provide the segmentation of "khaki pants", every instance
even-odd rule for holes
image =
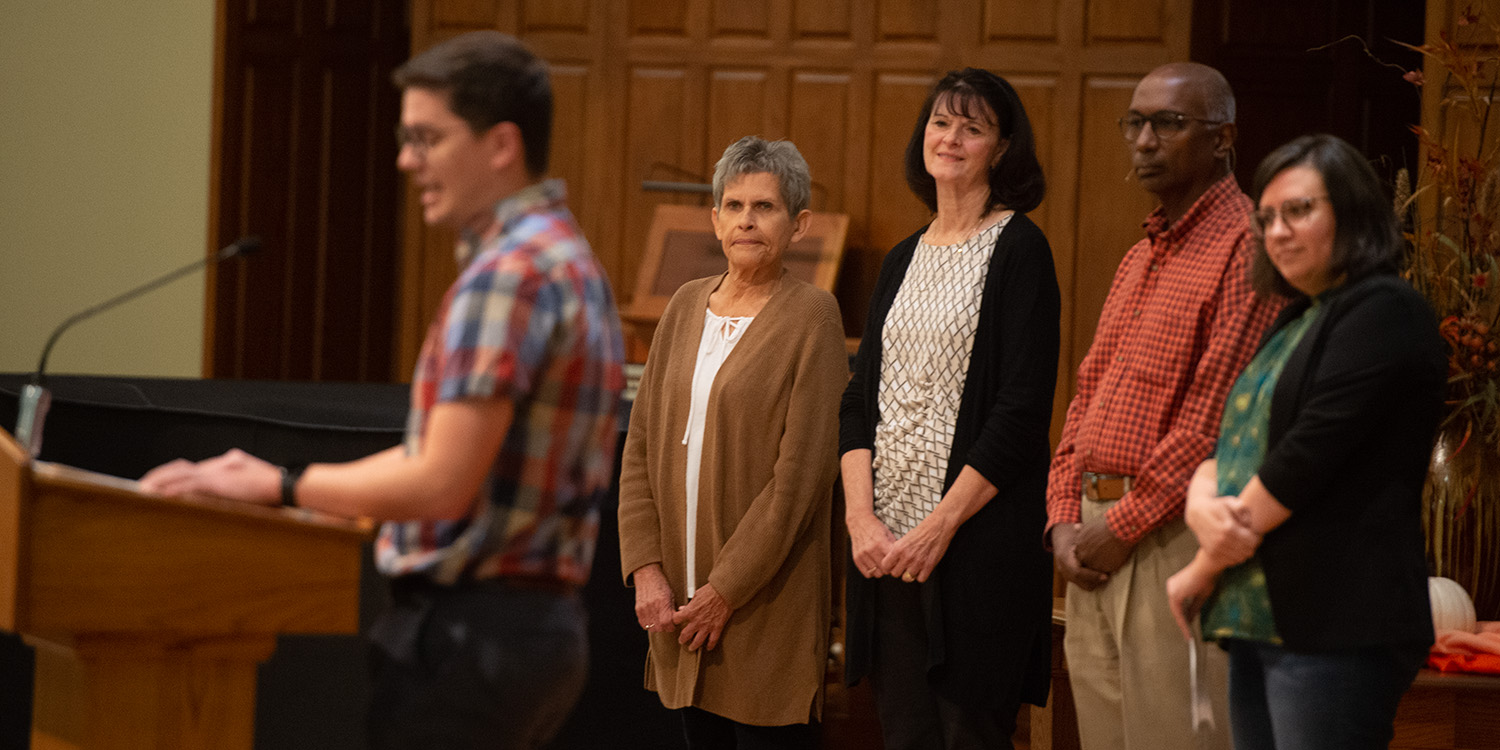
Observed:
[[[1227,659],[1223,651],[1212,644],[1200,650],[1200,678],[1213,702],[1215,730],[1193,731],[1190,710],[1191,695],[1187,646],[1170,613],[1165,594],[1165,580],[1188,563],[1197,550],[1196,539],[1180,518],[1143,538],[1128,561],[1102,586],[1091,592],[1069,583],[1066,598],[1066,627],[1064,644],[1083,750],[1196,750],[1206,748],[1227,750],[1231,745],[1227,711]],[[1082,519],[1085,523],[1102,516],[1114,502],[1083,500]]]

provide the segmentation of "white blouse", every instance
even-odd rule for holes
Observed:
[[[932,512],[940,501],[955,433],[956,420],[971,355],[989,262],[998,235],[1013,214],[1008,215],[959,244],[935,246],[921,238],[889,311],[883,328],[881,373],[877,396],[880,419],[876,426],[872,466],[874,470],[874,501],[876,516],[898,537],[909,532]]]
[[[682,441],[687,447],[685,478],[686,514],[686,594],[690,600],[699,586],[696,577],[696,535],[699,480],[707,403],[717,372],[753,320],[753,316],[737,317],[722,317],[705,308],[705,318],[692,381],[690,407],[686,429]]]

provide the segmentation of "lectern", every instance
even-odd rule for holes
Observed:
[[[371,525],[292,509],[264,508],[215,499],[167,499],[140,494],[135,482],[30,459],[8,432],[0,431],[0,627],[71,651],[82,665],[81,685],[54,685],[40,668],[35,692],[39,705],[63,692],[76,700],[84,722],[81,746],[91,748],[219,748],[249,750],[253,743],[256,667],[272,653],[278,633],[333,634],[357,632],[361,549],[372,533]],[[36,747],[74,745],[34,735]]]

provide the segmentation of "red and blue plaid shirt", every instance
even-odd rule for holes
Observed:
[[[1106,523],[1118,538],[1132,543],[1184,513],[1186,486],[1198,464],[1213,452],[1225,396],[1284,302],[1252,293],[1247,272],[1250,259],[1249,217],[1252,205],[1230,175],[1213,185],[1170,227],[1160,206],[1145,220],[1146,237],[1131,248],[1115,273],[1090,349],[1079,366],[1076,389],[1050,471],[1047,496],[1049,527],[1059,523],[1079,522],[1083,471],[1134,476],[1133,488],[1106,513]]]
[[[480,398],[507,398],[515,406],[512,424],[467,520],[386,522],[376,543],[377,566],[386,575],[422,574],[440,583],[505,576],[540,577],[575,583],[586,582],[593,558],[599,523],[599,502],[612,481],[620,397],[623,386],[623,342],[612,290],[566,204],[562,181],[550,180],[524,189],[497,204],[493,227],[482,236],[466,236],[457,251],[466,266],[448,292],[428,333],[415,370],[406,439],[408,453],[420,452],[428,412],[435,403]]]

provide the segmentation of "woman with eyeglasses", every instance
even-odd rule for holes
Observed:
[[[909,139],[905,163],[908,186],[934,213],[931,222],[888,252],[876,283],[863,336],[840,408],[840,455],[850,543],[846,681],[871,677],[886,750],[1009,747],[1021,701],[1044,704],[1050,675],[1051,560],[1041,544],[1050,443],[1048,437],[1057,361],[1060,299],[1049,245],[1040,228],[1025,215],[1044,197],[1044,180],[1025,109],[1011,84],[989,71],[971,68],[947,73],[930,92]]]
[[[1179,627],[1191,639],[1191,620],[1201,614],[1201,634],[1227,648],[1230,660],[1230,714],[1235,748],[1386,748],[1398,703],[1423,663],[1433,638],[1420,514],[1421,494],[1440,413],[1446,361],[1434,314],[1424,299],[1395,273],[1402,240],[1389,202],[1366,159],[1338,137],[1316,135],[1299,138],[1274,151],[1258,167],[1254,181],[1254,286],[1292,299],[1230,391],[1214,458],[1200,466],[1189,489],[1185,519],[1201,545],[1191,563],[1167,581],[1168,598]]]

